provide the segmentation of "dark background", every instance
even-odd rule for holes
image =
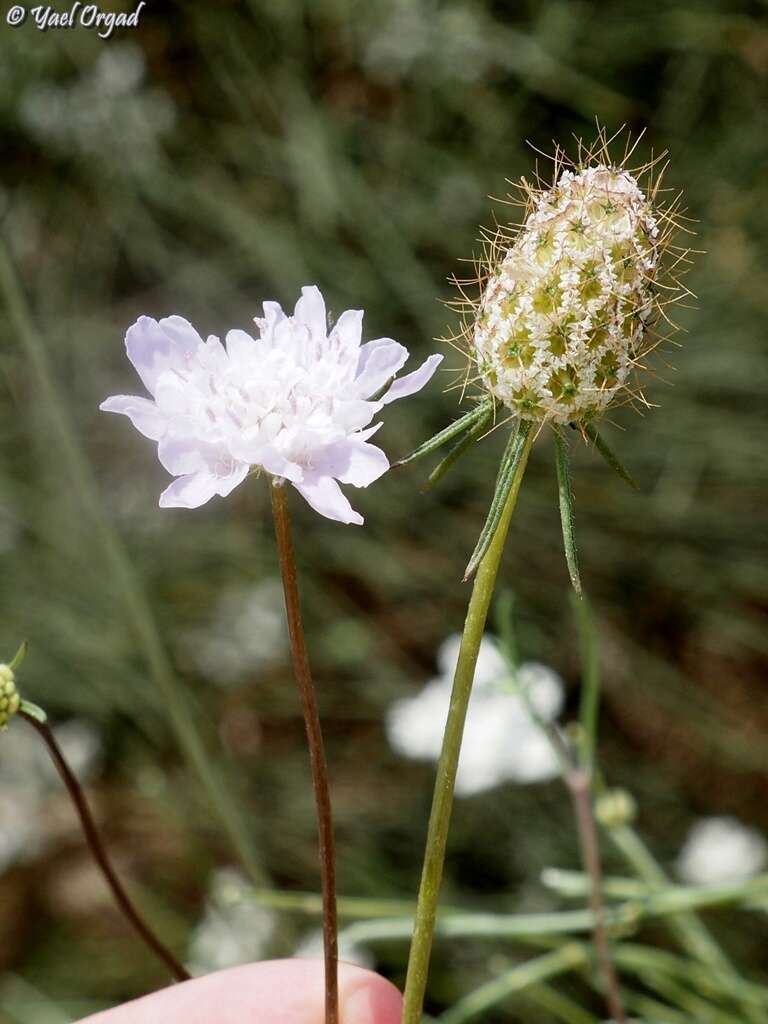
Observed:
[[[486,197],[507,192],[506,179],[532,174],[537,148],[594,137],[596,117],[607,130],[648,128],[638,154],[670,149],[669,183],[684,190],[702,254],[688,280],[698,304],[679,313],[685,332],[646,390],[657,410],[616,412],[605,434],[643,486],[634,494],[589,449],[576,449],[574,472],[582,572],[599,624],[605,680],[600,758],[608,780],[629,786],[640,804],[639,827],[663,862],[671,863],[694,816],[727,813],[768,831],[765,570],[766,214],[768,31],[765,2],[556,2],[295,0],[177,4],[154,2],[143,10],[140,27],[100,41],[92,31],[0,27],[2,293],[0,307],[0,654],[8,660],[23,636],[32,644],[21,678],[25,695],[44,704],[56,721],[78,716],[98,726],[105,754],[92,791],[106,834],[143,904],[182,956],[201,907],[210,869],[237,860],[204,791],[183,758],[168,715],[168,686],[193,708],[264,876],[276,887],[315,889],[314,825],[301,723],[285,650],[238,662],[226,687],[200,668],[200,637],[235,614],[239,595],[277,574],[265,486],[255,481],[193,513],[156,508],[166,474],[129,424],[96,411],[104,396],[136,389],[121,338],[137,315],[183,314],[205,334],[247,325],[266,297],[291,306],[301,284],[318,283],[333,311],[364,307],[366,337],[393,336],[422,359],[453,326],[447,278],[478,250],[479,227],[509,213]],[[367,520],[363,530],[328,522],[293,500],[308,625],[336,792],[341,890],[347,895],[410,896],[416,888],[433,772],[390,753],[381,724],[387,706],[431,678],[438,644],[461,625],[468,592],[459,579],[484,517],[503,440],[497,433],[474,450],[432,495],[419,495],[426,464],[399,470],[352,498]],[[102,896],[64,802],[47,802],[45,850],[7,868],[0,883],[0,1020],[53,1024],[144,991],[164,979]],[[557,783],[500,789],[458,804],[445,898],[466,906],[541,909],[554,904],[536,882],[541,866],[578,864],[568,802]],[[562,672],[575,710],[580,666],[560,537],[551,446],[541,442],[532,456],[502,573],[516,595],[520,649]],[[394,459],[457,415],[456,396],[435,384],[418,398],[392,408],[379,440]],[[439,946],[433,989],[435,1010],[488,977],[489,948]],[[735,956],[759,975],[767,927],[723,914],[719,932]],[[402,944],[381,947],[378,966],[400,984],[407,950]],[[300,925],[285,914],[270,953],[290,954]],[[0,736],[0,788],[9,770]]]

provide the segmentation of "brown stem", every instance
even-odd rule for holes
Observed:
[[[76,809],[88,845],[119,908],[144,942],[166,966],[176,981],[189,980],[190,976],[183,966],[155,935],[136,909],[126,892],[113,867],[99,833],[83,790],[63,754],[50,727],[21,709],[18,714],[28,722],[40,735]]]
[[[294,671],[300,694],[309,749],[316,806],[323,905],[323,928],[325,967],[325,1024],[338,1024],[338,954],[336,892],[335,848],[327,766],[316,695],[309,664],[301,617],[296,565],[284,484],[273,483],[271,487],[273,518],[282,578]]]
[[[590,906],[594,919],[593,937],[599,965],[604,983],[606,1000],[612,1021],[618,1024],[625,1024],[626,1017],[620,992],[620,988],[611,953],[608,935],[605,924],[605,910],[602,895],[602,870],[597,831],[593,812],[589,778],[585,771],[569,765],[565,771],[565,779],[572,799],[578,830],[583,862],[590,881]]]

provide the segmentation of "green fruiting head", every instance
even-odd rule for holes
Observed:
[[[20,708],[20,698],[15,685],[15,676],[13,671],[7,664],[0,664],[0,729],[4,729]]]
[[[459,306],[467,310],[463,338],[473,369],[469,375],[496,401],[522,419],[559,424],[573,423],[583,429],[613,404],[642,397],[638,375],[650,350],[661,340],[654,332],[655,323],[670,323],[667,315],[657,316],[663,305],[689,294],[667,266],[677,209],[659,203],[659,182],[650,175],[653,164],[632,171],[612,160],[602,132],[594,151],[581,151],[579,164],[570,164],[558,150],[554,184],[535,188],[524,180],[520,186],[524,214],[519,227],[499,230],[490,241],[478,281],[480,298],[473,302],[464,282]],[[673,263],[678,274],[689,263],[684,252],[677,250]]]

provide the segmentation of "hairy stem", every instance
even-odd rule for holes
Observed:
[[[338,1024],[338,927],[337,923],[335,849],[328,773],[316,695],[309,664],[301,616],[296,564],[284,484],[273,483],[271,487],[273,518],[283,585],[294,672],[299,689],[309,749],[317,816],[323,910],[323,934],[325,965],[325,1024]]]
[[[535,432],[529,428],[495,533],[478,566],[465,622],[436,779],[405,989],[403,1024],[418,1024],[421,1020],[452,808],[453,794],[466,715],[480,646],[509,527]]]
[[[43,741],[76,809],[89,848],[120,910],[146,945],[162,961],[176,981],[187,981],[190,976],[184,967],[158,938],[136,908],[124,888],[112,864],[96,825],[84,792],[72,770],[69,766],[48,724],[21,709],[18,714],[37,731]]]

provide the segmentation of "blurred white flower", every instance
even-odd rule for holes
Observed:
[[[338,952],[340,961],[353,964],[366,969],[373,969],[375,962],[373,955],[367,947],[347,940],[343,931],[338,935]],[[303,936],[294,953],[296,958],[322,958],[324,949],[323,944],[323,934],[321,929],[314,929]]]
[[[723,816],[701,819],[691,827],[679,855],[676,866],[678,875],[686,882],[693,885],[703,885],[747,879],[759,873],[768,864],[768,843],[763,835],[732,817]]]
[[[361,345],[363,311],[347,309],[329,332],[324,300],[317,287],[305,287],[292,315],[287,317],[277,302],[264,302],[264,319],[255,318],[260,336],[257,341],[241,329],[228,332],[225,349],[216,336],[204,340],[187,321],[176,315],[159,321],[143,316],[126,333],[127,354],[152,397],[114,396],[102,403],[101,410],[127,415],[142,434],[158,442],[159,461],[176,479],[161,495],[160,506],[197,508],[216,495],[227,496],[255,468],[291,482],[315,510],[329,518],[346,523],[362,524],[363,518],[351,508],[338,483],[367,487],[390,467],[385,453],[367,442],[379,425],[367,426],[384,405],[417,392],[428,382],[443,356],[432,355],[415,371],[391,383],[410,355],[405,347],[386,337]]]
[[[514,679],[494,639],[485,635],[481,643],[472,695],[470,700],[456,783],[456,795],[469,796],[508,781],[529,783],[547,780],[558,775],[558,762],[547,737],[531,716],[520,691],[525,691],[531,704],[542,719],[552,721],[557,717],[563,705],[563,684],[558,675],[546,666],[533,662],[523,663]],[[439,650],[437,659],[440,675],[428,683],[417,696],[396,701],[386,716],[386,730],[391,746],[403,755],[415,759],[436,761],[439,756],[461,638],[455,635],[446,640]]]
[[[141,46],[127,41],[105,47],[91,67],[71,84],[61,85],[46,83],[32,85],[21,96],[18,111],[19,120],[33,137],[63,152],[91,156],[95,154],[113,165],[127,159],[132,170],[157,156],[159,138],[173,126],[175,119],[175,106],[169,95],[158,87],[145,87],[146,61]]]
[[[190,658],[199,672],[216,684],[226,686],[236,684],[282,659],[288,648],[281,582],[276,579],[266,579],[254,584],[232,586],[221,594],[210,620],[205,626],[187,631],[183,638],[184,654]]]
[[[33,733],[17,723],[0,736],[0,875],[14,864],[28,862],[45,849],[48,841],[46,802],[53,794],[63,792],[62,785],[45,749]],[[101,752],[101,745],[97,730],[89,723],[75,719],[54,727],[54,734],[68,762],[81,782],[87,782],[98,770]]]
[[[232,867],[214,870],[211,876],[204,914],[192,933],[189,949],[189,969],[192,974],[202,974],[263,959],[267,954],[275,929],[275,916],[270,910],[259,905],[249,895],[252,887],[241,873]]]

